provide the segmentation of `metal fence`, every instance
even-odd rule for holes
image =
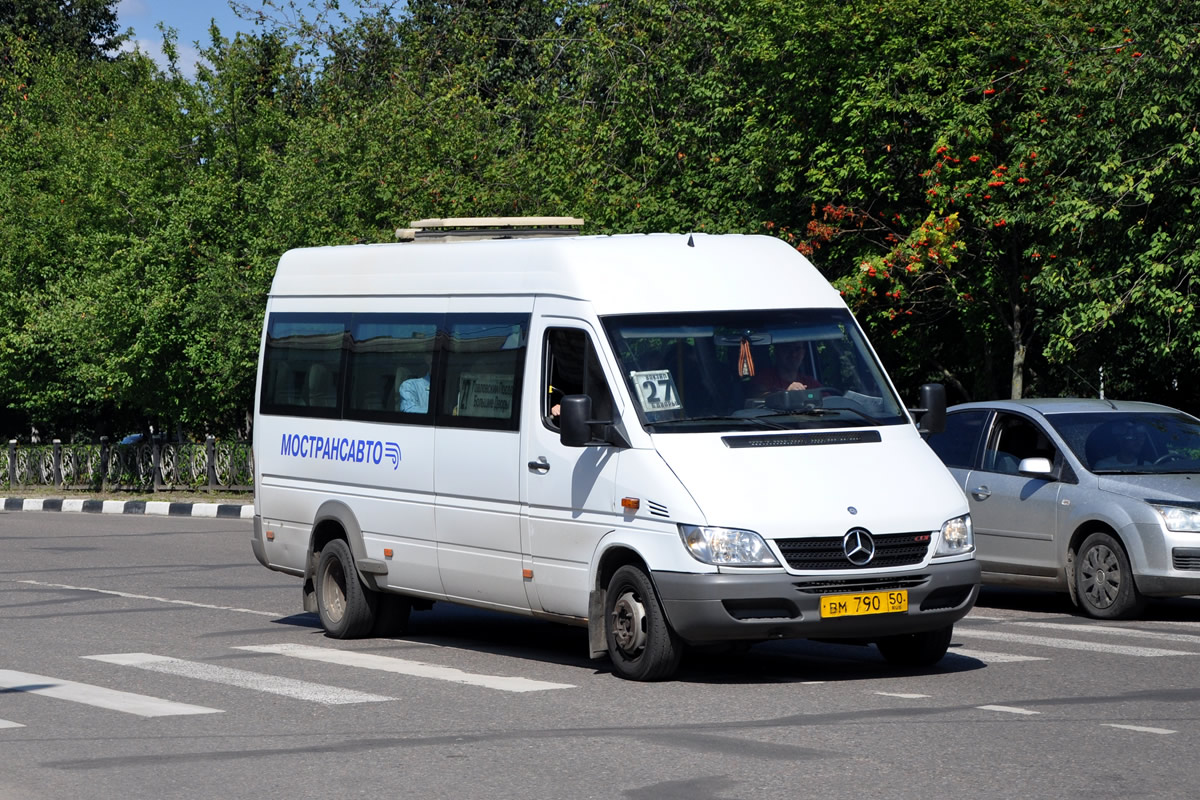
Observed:
[[[134,444],[110,443],[102,436],[100,442],[88,444],[64,443],[55,439],[52,444],[22,444],[10,439],[0,461],[0,487],[10,491],[26,486],[53,487],[74,490],[126,491],[251,491],[253,479],[252,449],[249,442],[217,441],[213,436],[200,443],[141,442]]]

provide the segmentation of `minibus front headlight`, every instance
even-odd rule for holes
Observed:
[[[974,548],[973,535],[973,529],[970,515],[966,514],[946,521],[941,527],[938,547],[935,556],[945,556],[960,555],[973,552]]]
[[[1200,510],[1177,506],[1155,504],[1151,503],[1151,507],[1161,516],[1165,525],[1168,530],[1178,532],[1200,532]]]
[[[761,536],[753,531],[713,527],[705,527],[679,524],[680,535],[691,556],[704,563],[719,566],[779,566],[779,563]]]

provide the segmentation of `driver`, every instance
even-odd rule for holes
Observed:
[[[1122,469],[1139,465],[1145,461],[1142,456],[1146,437],[1146,429],[1142,424],[1122,423],[1116,432],[1116,452],[1106,457],[1099,459],[1094,466],[1095,469]]]
[[[806,342],[781,342],[774,345],[774,353],[775,365],[760,371],[755,379],[756,388],[763,393],[782,391],[794,391],[821,387],[820,382],[811,374],[808,362],[809,350]]]

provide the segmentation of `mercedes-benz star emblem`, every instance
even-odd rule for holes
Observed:
[[[870,533],[863,528],[856,528],[849,531],[843,538],[843,550],[848,560],[855,566],[865,566],[872,560],[875,554],[875,543]]]

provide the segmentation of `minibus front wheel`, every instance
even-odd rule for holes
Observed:
[[[633,680],[650,681],[669,677],[677,669],[683,650],[682,643],[670,627],[650,579],[642,569],[631,565],[625,565],[616,570],[607,586],[605,608],[605,628],[608,651],[616,673],[621,677]]]
[[[339,639],[364,637],[370,633],[374,625],[377,600],[376,594],[363,586],[354,565],[353,558],[347,543],[341,539],[333,539],[325,544],[321,551],[317,566],[315,583],[318,612],[323,627],[330,637]]]

